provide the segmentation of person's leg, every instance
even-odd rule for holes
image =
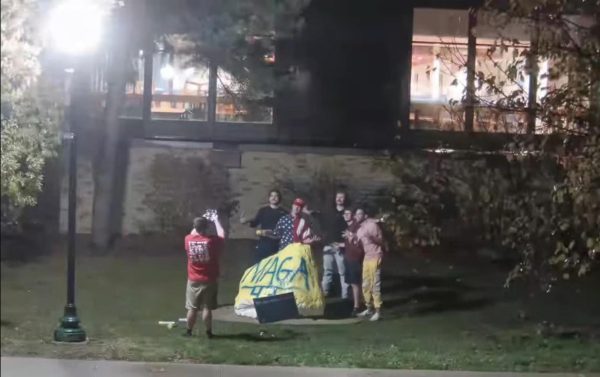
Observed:
[[[346,257],[344,261],[345,269],[345,277],[346,283],[350,285],[350,288],[352,292],[353,308],[351,316],[355,316],[359,313],[360,305],[361,289],[360,284],[361,280],[360,277],[361,273],[360,268],[361,268],[360,264],[356,261],[347,258]]]
[[[207,337],[212,338],[213,337],[212,326],[212,311],[217,308],[217,302],[218,286],[216,282],[212,283],[208,283],[205,288],[203,294],[203,303],[202,319],[204,323]]]
[[[186,332],[182,335],[187,336],[192,336],[192,331],[196,322],[197,315],[198,293],[197,286],[196,288],[195,283],[188,280],[186,288],[186,305],[185,305],[187,312],[186,318],[187,322]]]
[[[360,294],[361,288],[360,288],[359,284],[351,284],[353,299],[353,306],[355,313],[356,311],[357,314],[360,307]]]
[[[349,285],[346,281],[345,268],[344,256],[341,249],[335,247],[334,252],[334,256],[337,269],[340,278],[340,282],[341,298],[344,299],[348,299],[349,289]]]
[[[381,288],[381,259],[377,259],[377,267],[374,273],[373,278],[372,297],[373,295],[373,305],[375,312],[374,316],[369,320],[376,321],[381,318],[380,310],[382,305]]]
[[[323,250],[323,270],[322,287],[323,293],[326,297],[329,294],[333,280],[334,271],[335,267],[335,260],[330,246],[326,246]]]
[[[270,257],[278,252],[278,240],[271,240],[263,238],[259,240],[256,247],[255,252],[254,264],[258,264],[264,259]]]
[[[196,323],[197,315],[198,310],[194,308],[189,308],[191,309],[188,309],[186,318],[187,320],[187,324],[186,335],[190,335],[191,336],[195,323]]]
[[[255,249],[253,264],[254,265],[258,264],[265,256],[266,255],[265,248],[266,248],[265,243],[262,239],[259,239]]]
[[[363,264],[362,289],[363,295],[365,302],[366,306],[366,310],[359,314],[362,316],[367,316],[372,314],[373,309],[373,305],[372,300],[373,300],[372,291],[373,293],[374,276],[376,268],[376,261],[370,260],[365,260]]]
[[[203,309],[202,314],[202,319],[204,323],[205,327],[206,333],[209,338],[213,336],[212,329],[212,310],[209,308],[205,306]]]

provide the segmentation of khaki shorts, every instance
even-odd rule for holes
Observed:
[[[217,298],[218,286],[217,282],[206,283],[204,282],[196,282],[188,280],[187,282],[186,295],[186,304],[185,308],[188,310],[193,309],[205,309],[213,310],[217,308]]]

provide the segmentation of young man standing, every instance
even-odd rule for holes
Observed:
[[[200,217],[194,219],[192,232],[185,237],[185,249],[188,260],[188,277],[186,293],[187,329],[184,336],[191,336],[197,317],[198,311],[202,309],[202,319],[205,325],[206,334],[209,338],[213,338],[212,327],[212,310],[216,309],[217,305],[219,266],[219,257],[223,249],[225,232],[215,212],[208,219]],[[217,236],[208,236],[208,228],[211,221],[215,224]]]
[[[346,239],[345,242],[344,258],[346,277],[346,282],[351,286],[353,301],[353,310],[351,314],[353,317],[358,315],[361,304],[362,265],[364,257],[364,252],[360,243],[353,243]],[[347,230],[352,233],[356,233],[360,225],[353,219],[353,212],[349,209],[345,209],[343,215],[347,225]]]
[[[382,305],[381,290],[381,265],[383,254],[383,236],[376,220],[367,218],[367,214],[363,208],[358,208],[355,213],[355,221],[360,225],[356,233],[346,231],[345,237],[350,242],[354,244],[361,244],[365,254],[363,264],[362,275],[363,295],[367,309],[357,315],[362,317],[370,316],[370,321],[376,321],[381,318],[380,309]]]
[[[265,231],[261,234],[271,237],[279,239],[279,250],[283,249],[292,243],[299,243],[310,244],[320,239],[317,236],[313,235],[308,221],[302,215],[305,203],[301,198],[296,198],[293,203],[290,213],[280,218],[273,231]]]
[[[323,249],[323,268],[322,289],[325,296],[329,295],[335,273],[339,274],[341,294],[342,299],[348,299],[348,294],[349,286],[345,279],[344,246],[343,232],[347,229],[347,225],[343,215],[346,203],[346,193],[342,191],[337,191],[335,197],[335,207],[333,213],[329,214],[327,221],[327,227],[326,231],[327,237],[327,244]]]
[[[243,223],[247,223],[252,227],[257,228],[257,234],[259,237],[256,247],[255,264],[261,260],[278,252],[279,240],[270,237],[262,236],[265,230],[273,230],[280,218],[286,215],[286,212],[280,207],[281,197],[281,193],[277,190],[270,190],[268,200],[269,204],[259,209],[254,219],[248,220],[243,217],[239,220]]]

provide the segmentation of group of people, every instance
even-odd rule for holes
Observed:
[[[373,321],[379,320],[382,303],[381,294],[381,265],[384,248],[383,236],[377,221],[368,217],[368,211],[362,205],[349,209],[347,194],[341,190],[335,193],[333,209],[322,212],[310,211],[303,199],[296,197],[288,214],[281,206],[282,195],[278,190],[270,190],[268,198],[268,205],[261,207],[252,219],[241,217],[241,222],[257,229],[258,240],[255,251],[255,263],[276,253],[292,243],[312,244],[314,253],[317,244],[323,245],[323,274],[321,286],[324,296],[330,295],[335,276],[339,276],[342,299],[349,299],[351,294],[353,306],[352,316],[366,317]],[[188,259],[188,280],[186,293],[187,329],[184,335],[190,337],[200,309],[208,338],[212,338],[212,311],[217,307],[217,280],[219,273],[218,257],[224,245],[225,232],[216,213],[210,213],[206,216],[194,219],[192,232],[185,237],[185,249]],[[217,235],[210,235],[208,231],[211,221],[215,226]],[[322,226],[315,226],[317,222]]]
[[[351,292],[354,309],[352,315],[367,317],[374,322],[380,319],[381,297],[381,263],[384,248],[383,236],[377,221],[368,217],[368,213],[364,205],[349,209],[347,193],[341,190],[337,191],[334,198],[333,208],[321,212],[309,211],[301,198],[294,199],[289,215],[280,207],[281,195],[279,191],[273,189],[269,194],[269,204],[261,208],[253,219],[241,218],[241,222],[256,228],[259,238],[256,248],[255,263],[283,249],[291,243],[296,242],[307,244],[323,243],[323,263],[322,290],[325,296],[329,296],[333,285],[334,277],[339,275],[342,299],[348,299]],[[315,232],[311,225],[316,221],[321,224],[321,232]],[[363,301],[365,307],[362,311]]]

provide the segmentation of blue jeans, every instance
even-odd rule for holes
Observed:
[[[341,297],[345,299],[348,298],[349,286],[346,282],[345,275],[345,266],[344,261],[343,248],[340,248],[334,245],[326,245],[323,250],[323,270],[322,288],[324,295],[328,295],[332,285],[334,276],[337,273],[340,279]]]

